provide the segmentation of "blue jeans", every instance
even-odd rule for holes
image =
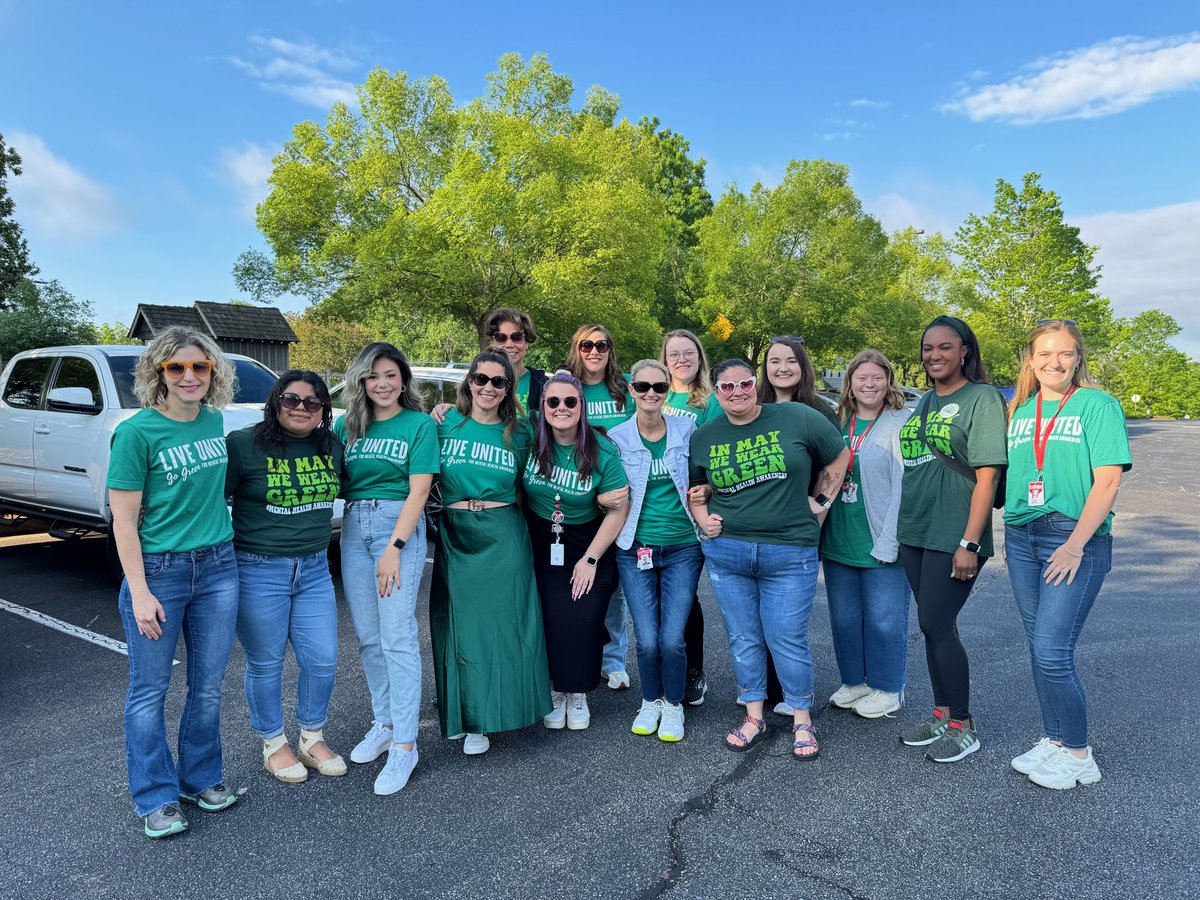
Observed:
[[[834,649],[842,683],[848,685],[867,684],[870,688],[891,693],[902,693],[905,685],[910,589],[904,569],[899,565],[880,567],[856,567],[825,559],[823,563]]]
[[[176,553],[142,554],[148,588],[162,606],[167,620],[160,623],[162,634],[156,641],[138,634],[128,582],[123,580],[119,596],[119,609],[128,647],[130,682],[124,710],[127,767],[130,790],[137,814],[143,817],[170,803],[178,803],[181,792],[196,794],[223,781],[220,723],[221,684],[234,640],[238,603],[238,584],[235,554],[230,541],[208,548]],[[164,702],[171,679],[174,654],[181,632],[186,646],[187,693],[178,734],[178,766],[172,756],[166,739]]]
[[[681,704],[685,687],[687,667],[684,632],[695,594],[704,558],[699,542],[651,547],[653,568],[639,571],[637,563],[637,544],[627,550],[617,549],[616,558],[635,632],[639,676],[644,700],[653,701],[662,698],[673,704]]]
[[[301,728],[315,731],[325,726],[336,668],[337,646],[337,617],[335,596],[326,551],[300,557],[268,557],[237,550],[240,599],[236,631],[247,658],[244,685],[252,728],[265,740],[283,734],[282,673],[289,638],[299,667],[296,718]]]
[[[629,642],[627,627],[628,616],[626,596],[622,585],[618,585],[610,599],[604,622],[609,638],[603,649],[601,672],[606,677],[613,672],[626,670]],[[617,555],[622,552],[617,548]]]
[[[813,670],[811,650],[808,644],[808,626],[817,583],[818,554],[816,548],[749,542],[720,537],[702,543],[712,586],[726,625],[740,700],[745,702],[762,701],[766,699],[766,651],[769,647],[784,692],[784,700],[797,709],[810,709],[813,701]]]
[[[1086,698],[1075,666],[1074,655],[1078,638],[1095,599],[1111,566],[1111,534],[1092,537],[1084,547],[1082,559],[1072,584],[1068,585],[1065,579],[1057,586],[1045,583],[1044,574],[1050,555],[1067,540],[1075,526],[1075,521],[1059,513],[1051,512],[1025,525],[1008,525],[1005,531],[1007,562],[1012,587],[1030,650],[1034,684],[1043,718],[1045,736],[1075,750],[1088,747]]]
[[[391,534],[405,502],[394,500],[358,500],[347,503],[344,511],[341,538],[341,562],[343,589],[360,646],[360,656],[371,697],[373,718],[381,724],[393,726],[395,743],[409,743],[417,737],[421,684],[421,665],[415,609],[426,556],[425,521],[423,516],[400,554],[399,579],[390,596],[379,596],[376,572],[379,560],[392,541]]]

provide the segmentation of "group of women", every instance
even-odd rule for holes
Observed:
[[[233,395],[233,369],[207,336],[178,327],[165,331],[138,360],[134,384],[143,409],[116,429],[108,478],[114,535],[125,574],[119,605],[129,645],[130,683],[124,715],[130,791],[147,835],[161,838],[187,829],[179,801],[219,812],[239,797],[224,785],[219,734],[220,685],[235,635],[246,653],[245,694],[266,770],[285,783],[346,773],[347,763],[323,739],[336,666],[337,613],[327,557],[334,499],[344,498],[340,572],[370,696],[373,722],[349,755],[359,765],[388,756],[373,785],[379,795],[402,790],[416,766],[421,674],[416,603],[427,552],[435,550],[429,619],[440,727],[470,755],[489,751],[489,735],[533,725],[581,731],[591,723],[587,697],[601,682],[627,688],[626,607],[633,624],[642,700],[631,731],[672,743],[684,738],[684,706],[704,703],[703,626],[696,586],[705,567],[725,624],[744,718],[724,739],[729,749],[744,752],[767,735],[766,707],[790,719],[795,759],[818,757],[808,625],[822,565],[841,685],[829,702],[870,719],[895,715],[904,701],[909,589],[916,600],[934,700],[932,715],[902,731],[901,740],[939,763],[960,760],[980,747],[969,703],[969,667],[956,622],[982,567],[993,556],[992,509],[1004,505],[1010,579],[1028,641],[1044,734],[1012,767],[1037,784],[1060,790],[1101,778],[1088,743],[1086,704],[1073,659],[1080,630],[1110,566],[1112,506],[1130,456],[1121,406],[1089,381],[1079,331],[1071,320],[1045,320],[1035,329],[1007,416],[999,392],[987,383],[976,337],[964,321],[941,315],[924,330],[920,358],[933,388],[909,411],[887,358],[871,349],[847,365],[836,413],[817,399],[815,373],[801,338],[784,336],[769,343],[760,369],[732,358],[710,370],[701,342],[687,330],[667,334],[659,358],[639,360],[623,376],[610,331],[592,323],[577,330],[565,365],[552,375],[523,365],[537,332],[527,313],[501,308],[487,321],[491,345],[472,360],[453,406],[423,412],[405,354],[386,342],[364,347],[346,373],[346,414],[334,422],[328,389],[317,374],[293,369],[279,377],[257,425],[224,436],[220,409]],[[187,644],[187,690],[176,759],[167,746],[163,707],[179,634]],[[288,642],[296,656],[298,741],[294,749],[283,728],[282,671]]]

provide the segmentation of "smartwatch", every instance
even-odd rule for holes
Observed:
[[[598,560],[596,557],[589,555],[585,555],[583,561],[588,565],[594,567],[598,565]]]
[[[406,546],[406,541],[400,538],[396,538],[391,544],[396,548],[401,550]]]
[[[964,539],[960,541],[959,546],[967,550],[972,553],[979,554],[981,547],[978,543]]]
[[[831,508],[833,500],[822,493],[820,493],[813,499],[822,507],[827,510]]]

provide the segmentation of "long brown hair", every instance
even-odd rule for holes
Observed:
[[[778,395],[767,374],[767,357],[772,347],[779,345],[785,346],[792,351],[801,369],[801,378],[795,389],[794,402],[800,402],[824,414],[824,410],[815,393],[815,370],[801,338],[790,336],[781,336],[771,339],[764,354],[759,374],[758,399],[760,403],[771,403],[778,402]]]
[[[659,361],[668,367],[668,380],[670,380],[669,366],[666,357],[668,341],[673,338],[681,338],[690,341],[694,346],[698,355],[698,365],[697,372],[689,388],[689,397],[686,405],[706,411],[708,402],[713,393],[713,387],[709,375],[709,364],[704,349],[696,335],[688,329],[676,329],[666,333],[663,338],[660,351]]]
[[[837,415],[843,426],[849,421],[849,417],[856,413],[857,405],[852,393],[851,379],[856,369],[867,363],[877,364],[886,373],[887,383],[884,407],[898,410],[905,409],[905,397],[896,384],[895,374],[893,366],[883,353],[871,348],[860,351],[851,361],[843,377],[837,409]]]
[[[483,350],[473,359],[466,374],[457,387],[455,409],[464,417],[457,427],[462,427],[471,416],[473,405],[473,397],[470,387],[471,376],[475,374],[482,363],[493,363],[500,366],[508,383],[505,395],[498,407],[497,412],[501,421],[504,425],[503,436],[506,447],[512,447],[512,438],[522,412],[515,393],[517,386],[511,361],[505,353],[493,350]]]
[[[1040,324],[1033,330],[1024,352],[1022,364],[1012,399],[1008,406],[1008,414],[1010,419],[1017,409],[1032,395],[1038,391],[1040,386],[1033,369],[1033,350],[1036,340],[1045,334],[1065,332],[1071,336],[1075,343],[1077,360],[1071,383],[1076,387],[1086,387],[1095,385],[1087,370],[1082,336],[1076,324],[1070,321],[1061,319],[1049,319]]]
[[[576,330],[571,341],[571,347],[564,365],[580,383],[584,383],[585,368],[579,348],[579,342],[587,338],[593,332],[601,332],[610,345],[603,381],[610,395],[616,403],[619,410],[624,412],[627,392],[627,383],[618,363],[615,343],[610,333],[604,326],[597,324],[585,324]]]

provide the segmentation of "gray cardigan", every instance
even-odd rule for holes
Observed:
[[[899,410],[885,408],[880,413],[875,424],[858,450],[860,488],[873,541],[871,555],[880,562],[893,563],[898,557],[897,526],[900,504],[903,467],[899,437],[900,429],[912,414],[908,409]]]

